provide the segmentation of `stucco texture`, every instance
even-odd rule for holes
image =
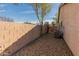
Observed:
[[[31,24],[23,24],[8,22],[0,22],[0,55],[11,55],[12,54],[21,48],[25,45],[32,41],[33,40],[39,37],[40,33],[40,29],[39,26]]]
[[[67,4],[61,7],[60,12],[60,21],[64,22],[63,23],[64,29],[64,38],[69,47],[73,53],[75,55],[79,55],[79,4],[71,3],[72,4]]]

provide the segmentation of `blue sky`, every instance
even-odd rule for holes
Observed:
[[[37,20],[37,18],[34,11],[32,6],[26,3],[27,4],[23,4],[15,5],[8,3],[10,4],[5,3],[7,4],[0,4],[0,16],[4,17],[8,17],[13,19],[14,21],[18,22],[22,22],[26,21],[31,22],[36,22]],[[55,3],[57,4],[51,4],[53,5],[52,8],[52,9],[49,14],[47,14],[45,19],[48,20],[52,20],[53,16],[55,15],[58,10],[59,4]]]

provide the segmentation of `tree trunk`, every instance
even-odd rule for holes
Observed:
[[[43,33],[43,22],[40,22],[40,37]]]

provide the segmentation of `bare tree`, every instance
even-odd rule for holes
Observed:
[[[12,22],[14,22],[14,20],[8,17],[1,17],[0,15],[0,21]]]
[[[50,12],[52,5],[53,4],[45,3],[34,3],[36,4],[32,4],[37,17],[41,26],[41,33],[42,35],[42,30],[44,19],[45,21],[45,16]]]
[[[27,5],[31,5],[33,8],[38,19],[41,27],[41,35],[42,33],[43,21],[46,19],[44,19],[46,15],[50,12],[52,5],[53,4],[45,3],[31,3]],[[15,4],[13,5],[20,5],[17,3]]]

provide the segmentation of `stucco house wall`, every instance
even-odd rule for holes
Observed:
[[[25,45],[36,39],[40,36],[40,29],[39,25],[27,24],[23,24],[8,22],[0,22],[0,55],[11,55],[20,49]]]
[[[59,20],[63,22],[64,30],[64,39],[73,53],[75,55],[79,55],[79,4],[75,3],[68,3],[70,4],[63,5],[60,9],[60,15]]]

